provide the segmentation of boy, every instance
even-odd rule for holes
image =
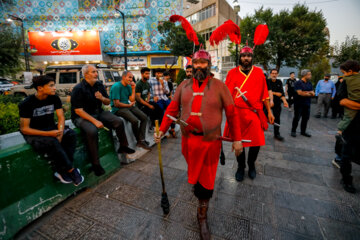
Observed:
[[[34,77],[32,86],[38,91],[34,95],[30,95],[19,104],[20,126],[20,130],[26,140],[34,149],[42,154],[47,154],[54,163],[56,172],[54,174],[61,182],[67,184],[72,182],[76,187],[84,181],[84,177],[80,173],[79,169],[73,167],[73,157],[76,145],[76,134],[73,130],[64,128],[65,119],[60,98],[55,93],[56,89],[54,79],[48,76],[37,76],[39,77]],[[58,119],[58,123],[56,126],[54,119],[54,113],[55,111]]]

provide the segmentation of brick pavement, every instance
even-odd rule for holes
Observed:
[[[299,135],[295,138],[290,137],[290,127],[293,113],[283,109],[282,116],[282,124],[280,131],[285,138],[284,142],[274,141],[272,127],[265,133],[267,145],[261,148],[256,166],[258,174],[254,181],[246,177],[242,183],[235,182],[234,175],[237,165],[229,143],[224,143],[226,158],[226,166],[219,165],[214,195],[210,203],[208,220],[213,239],[360,239],[360,194],[349,194],[342,190],[339,171],[332,165],[336,119],[316,119],[311,116],[308,129],[314,137],[308,138]],[[109,179],[93,189],[89,189],[66,201],[36,221],[18,234],[15,238],[22,239],[199,239],[196,212],[197,201],[191,192],[192,187],[187,183],[186,164],[181,154],[180,138],[162,140],[162,151],[167,191],[171,205],[170,214],[164,217],[160,206],[161,190],[156,147],[140,159],[135,162],[125,166]],[[360,190],[360,167],[353,164],[354,185]]]

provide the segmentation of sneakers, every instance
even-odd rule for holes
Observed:
[[[105,171],[99,163],[98,165],[94,165],[92,166],[92,170],[93,170],[96,176],[100,176],[106,173],[105,172]]]
[[[150,148],[149,146],[146,142],[145,140],[141,140],[143,141],[138,141],[137,145],[136,146],[140,147],[147,150],[151,150],[151,146]]]
[[[80,174],[80,170],[78,168],[74,168],[72,172],[68,173],[69,175],[72,180],[73,184],[76,186],[80,185],[84,180],[84,177]]]
[[[81,174],[80,176],[80,171],[78,168],[74,168],[72,172],[66,172],[61,174],[57,172],[54,173],[54,176],[59,179],[62,183],[67,184],[72,183],[76,186],[80,185],[84,180],[84,178]]]
[[[55,172],[54,175],[56,178],[60,180],[60,182],[65,183],[63,184],[67,184],[72,183],[72,180],[68,174],[66,173],[61,174],[57,172]]]
[[[239,182],[243,181],[244,179],[244,169],[242,168],[238,168],[236,173],[235,175],[235,179]]]
[[[275,135],[274,138],[280,141],[284,141],[284,138],[280,135]]]
[[[336,167],[340,169],[342,161],[337,159],[333,159],[335,160],[332,160],[332,164]]]
[[[120,146],[119,150],[118,148],[118,153],[124,153],[131,154],[135,153],[135,150],[132,149],[126,146]]]

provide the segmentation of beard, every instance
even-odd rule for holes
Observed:
[[[252,65],[252,58],[251,61],[246,60],[242,61],[240,58],[240,64],[242,68],[246,69],[250,69]]]
[[[193,70],[194,75],[193,73],[194,78],[200,81],[205,80],[207,76],[211,75],[210,74],[210,70],[209,67],[203,68],[199,68],[201,67],[194,69]]]
[[[192,77],[192,75],[186,75],[186,79],[191,79]]]

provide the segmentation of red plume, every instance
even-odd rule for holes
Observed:
[[[256,27],[256,28],[254,36],[254,45],[263,45],[266,40],[269,33],[269,30],[266,24],[261,24]]]
[[[230,40],[236,44],[240,44],[241,40],[240,28],[234,22],[230,20],[228,20],[214,30],[210,37],[210,43],[213,47],[215,42],[216,46],[217,45],[223,40],[224,40],[227,35],[229,36]]]
[[[169,19],[170,21],[176,23],[174,22],[180,21],[183,29],[185,30],[187,37],[189,40],[195,43],[195,45],[199,45],[199,43],[198,38],[196,33],[189,22],[183,17],[179,15],[172,15]]]

